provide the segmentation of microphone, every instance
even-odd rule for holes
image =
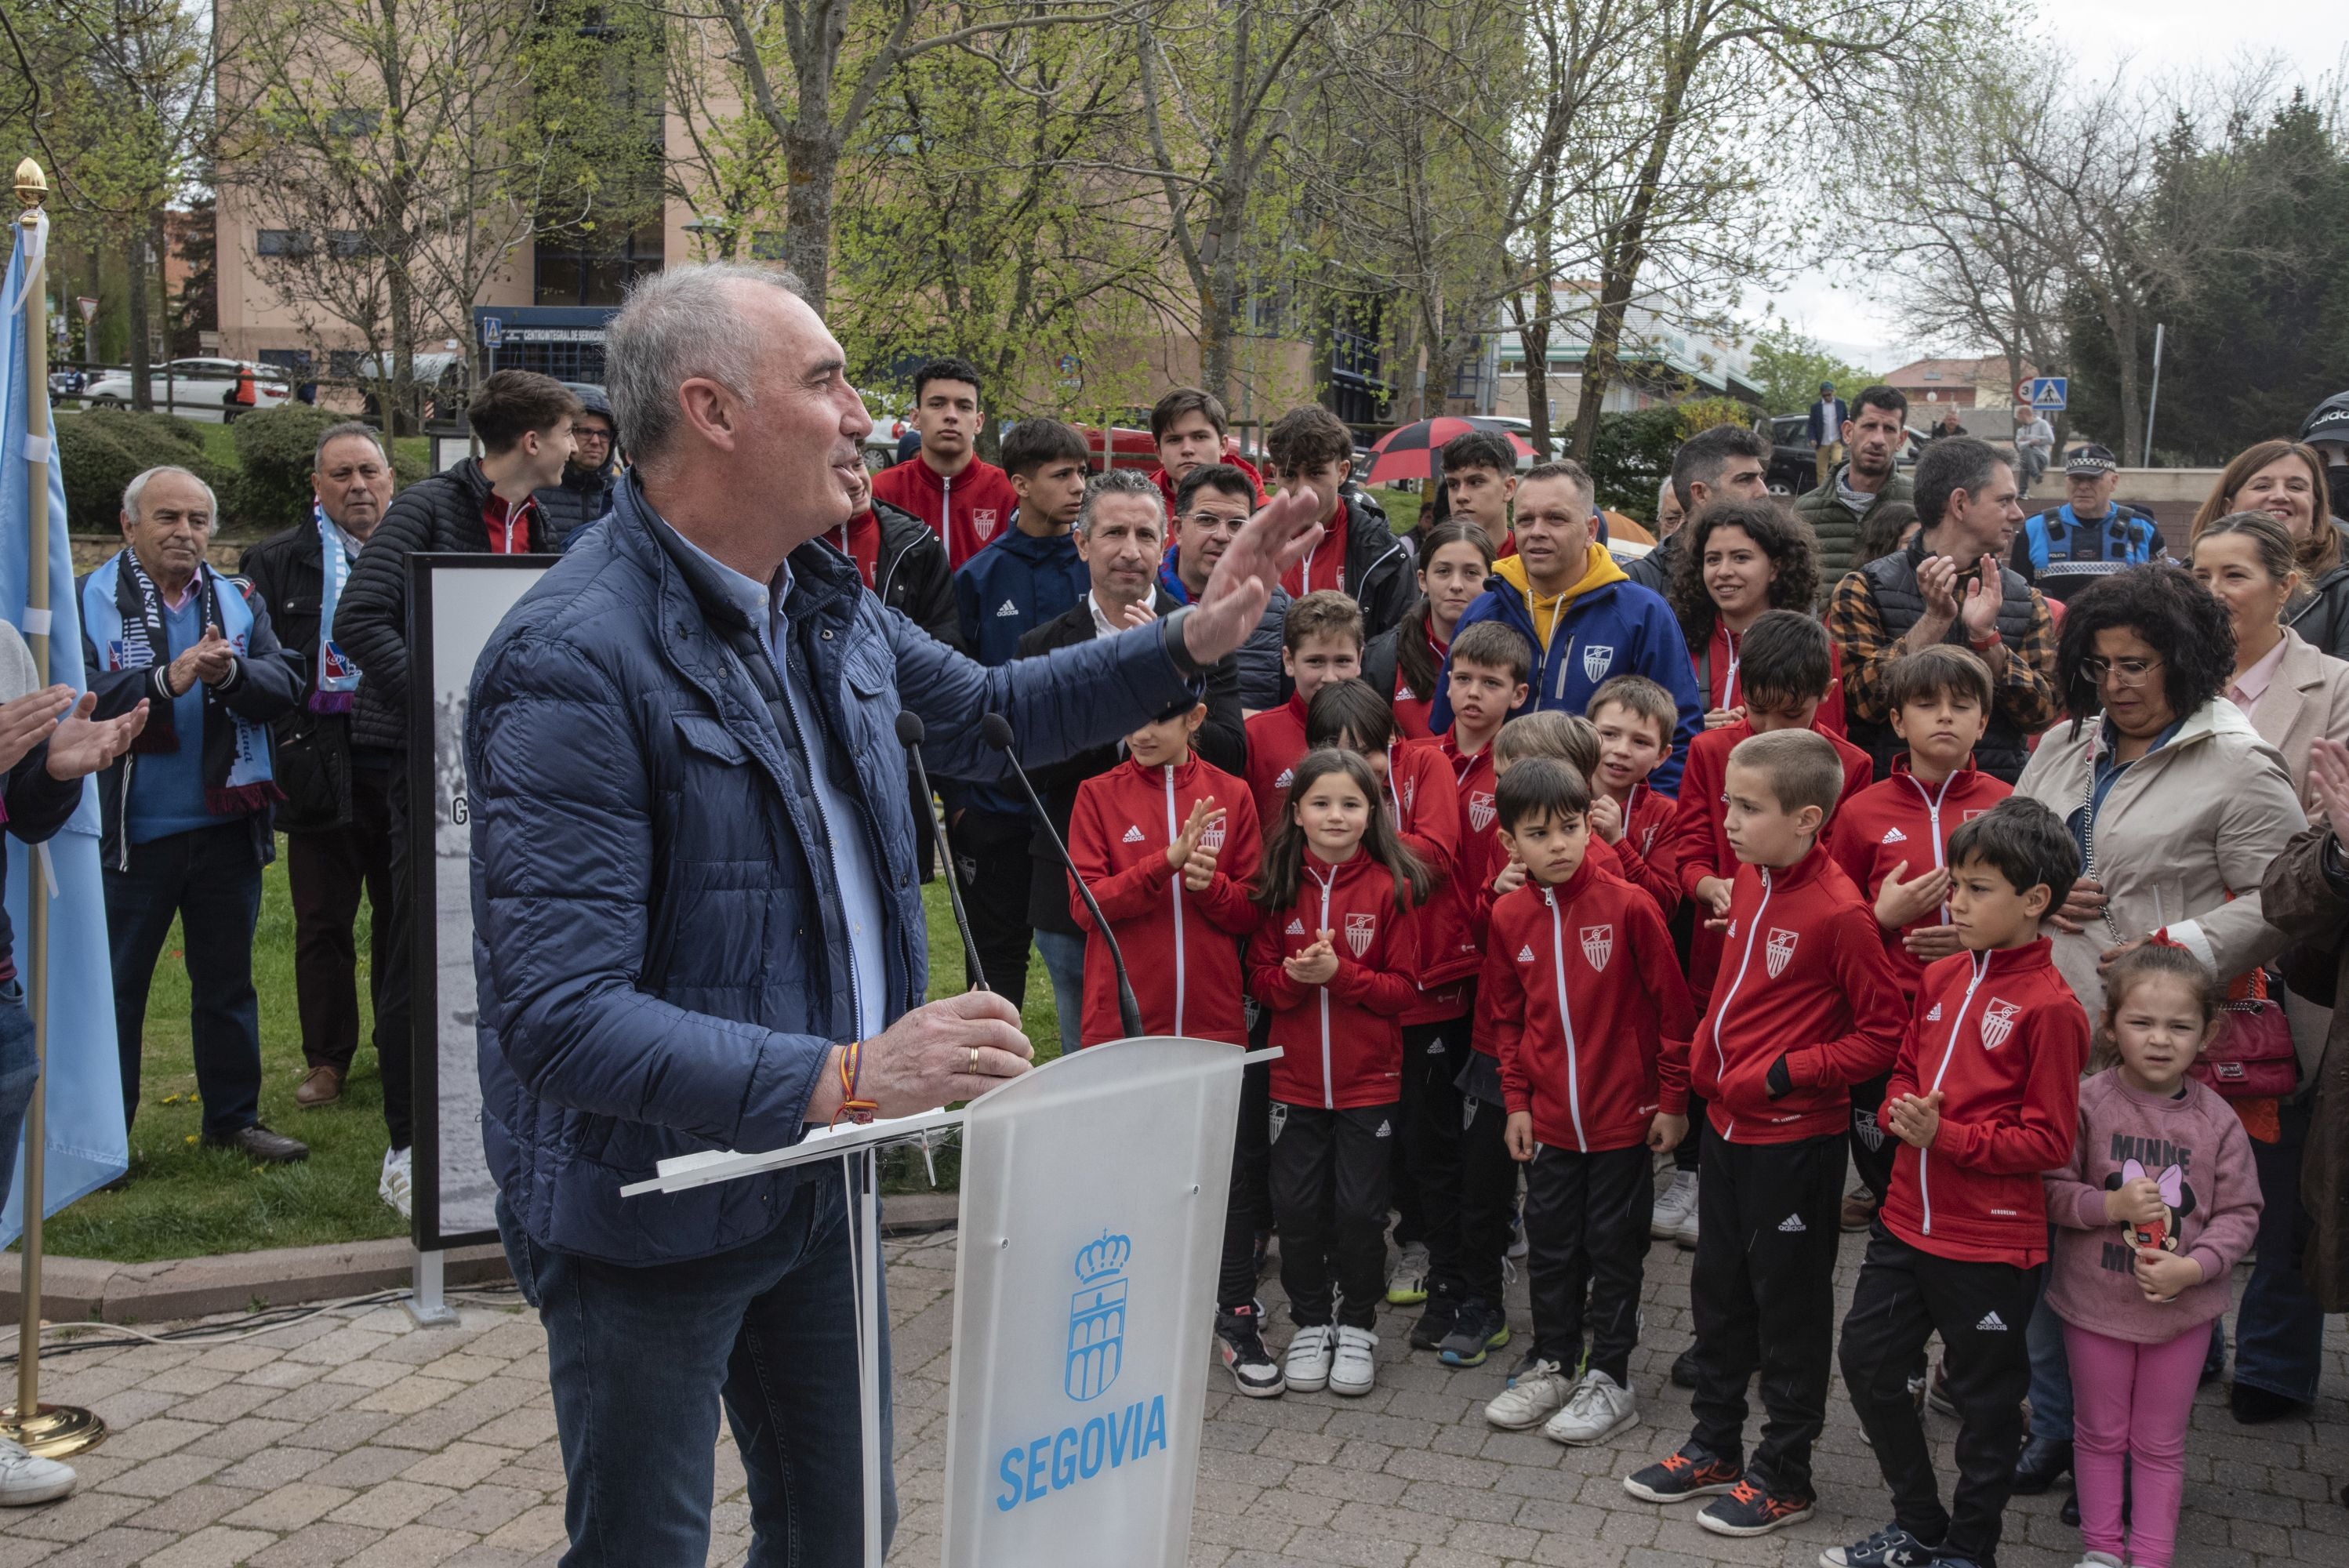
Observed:
[[[982,738],[990,747],[1005,754],[1024,793],[1077,890],[1108,950],[1116,978],[1119,1012],[1124,1038],[1139,1038],[1143,1034],[1140,1013],[1121,950],[1092,892],[1073,864],[1072,858],[1013,750],[1014,734],[1009,722],[999,714],[991,712],[982,715],[980,726]]]
[[[895,736],[906,749],[909,767],[937,834],[937,842],[947,851],[947,880],[951,909],[965,950],[966,963],[977,991],[989,990],[961,896],[947,826],[930,787],[920,748],[926,736],[924,721],[911,711],[900,711],[895,721]]]

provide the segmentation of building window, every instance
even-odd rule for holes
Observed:
[[[622,303],[627,287],[635,279],[660,270],[665,260],[662,230],[657,219],[609,240],[599,234],[574,234],[543,238],[536,247],[534,303],[540,305],[616,305]]]
[[[305,255],[310,248],[306,236],[298,231],[281,229],[259,229],[256,233],[256,251],[260,256],[269,258],[293,258]]]
[[[767,262],[781,262],[785,261],[784,236],[781,231],[760,230],[754,232],[751,238],[750,253],[753,259]]]
[[[326,116],[326,128],[329,135],[340,138],[357,138],[374,135],[380,124],[380,114],[376,110],[358,108],[343,108],[332,111]]]

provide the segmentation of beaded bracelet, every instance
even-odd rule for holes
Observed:
[[[836,1125],[844,1118],[855,1125],[868,1124],[874,1119],[877,1106],[874,1100],[858,1098],[861,1072],[862,1040],[843,1046],[840,1056],[838,1072],[842,1095],[841,1102],[831,1123]]]

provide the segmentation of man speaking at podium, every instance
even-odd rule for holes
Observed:
[[[544,1323],[567,1489],[568,1568],[698,1568],[706,1561],[719,1396],[736,1435],[753,1510],[752,1564],[849,1568],[863,1562],[857,1355],[844,1189],[832,1163],[624,1202],[620,1186],[690,1150],[778,1149],[843,1114],[905,1115],[973,1097],[1026,1069],[1030,1052],[1011,1001],[977,993],[922,1006],[927,959],[905,757],[894,729],[901,707],[925,720],[930,765],[958,779],[995,777],[1005,758],[980,744],[979,717],[1003,713],[1030,763],[1108,742],[1163,711],[1255,628],[1273,583],[1318,538],[1312,496],[1275,500],[1240,532],[1195,605],[1148,626],[990,670],[943,647],[864,590],[855,566],[822,540],[846,521],[868,418],[833,339],[783,273],[725,263],[674,267],[640,283],[608,330],[606,384],[622,443],[636,459],[605,521],[587,531],[496,630],[477,667],[467,732],[484,1130],[508,1259]],[[885,1337],[882,1453],[889,1452]]]

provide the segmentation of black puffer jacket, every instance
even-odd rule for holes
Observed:
[[[1347,588],[1361,607],[1366,637],[1375,637],[1396,624],[1418,594],[1413,559],[1409,549],[1391,532],[1381,511],[1349,497],[1345,501],[1348,516],[1344,572]]]
[[[357,748],[404,753],[407,748],[409,660],[407,640],[409,556],[419,552],[490,553],[490,542],[482,511],[492,490],[477,459],[471,459],[419,482],[398,494],[345,585],[336,611],[336,643],[360,665],[362,679],[353,711],[353,744]],[[552,553],[555,544],[543,516],[533,508],[529,543],[533,553]]]
[[[238,567],[272,609],[275,632],[284,648],[303,656],[306,673],[300,696],[304,700],[272,723],[274,779],[286,798],[276,808],[275,826],[287,832],[331,830],[347,824],[351,811],[349,714],[311,712],[307,701],[316,684],[324,585],[324,551],[316,522],[305,521],[246,548]]]
[[[957,651],[965,651],[947,551],[934,530],[910,512],[876,500],[873,508],[881,528],[872,589],[887,607],[900,612],[928,634]],[[826,535],[826,541],[848,554],[843,534]]]
[[[534,496],[550,526],[557,549],[567,548],[571,537],[611,511],[612,495],[622,470],[616,446],[601,470],[588,471],[567,466],[560,483],[535,490]],[[600,416],[607,425],[615,424],[608,400],[601,391],[591,388],[579,392],[583,412]]]
[[[2333,657],[2349,661],[2349,528],[2335,521],[2334,527],[2342,532],[2344,561],[2316,580],[2302,601],[2287,611],[2283,619],[2302,638]]]

